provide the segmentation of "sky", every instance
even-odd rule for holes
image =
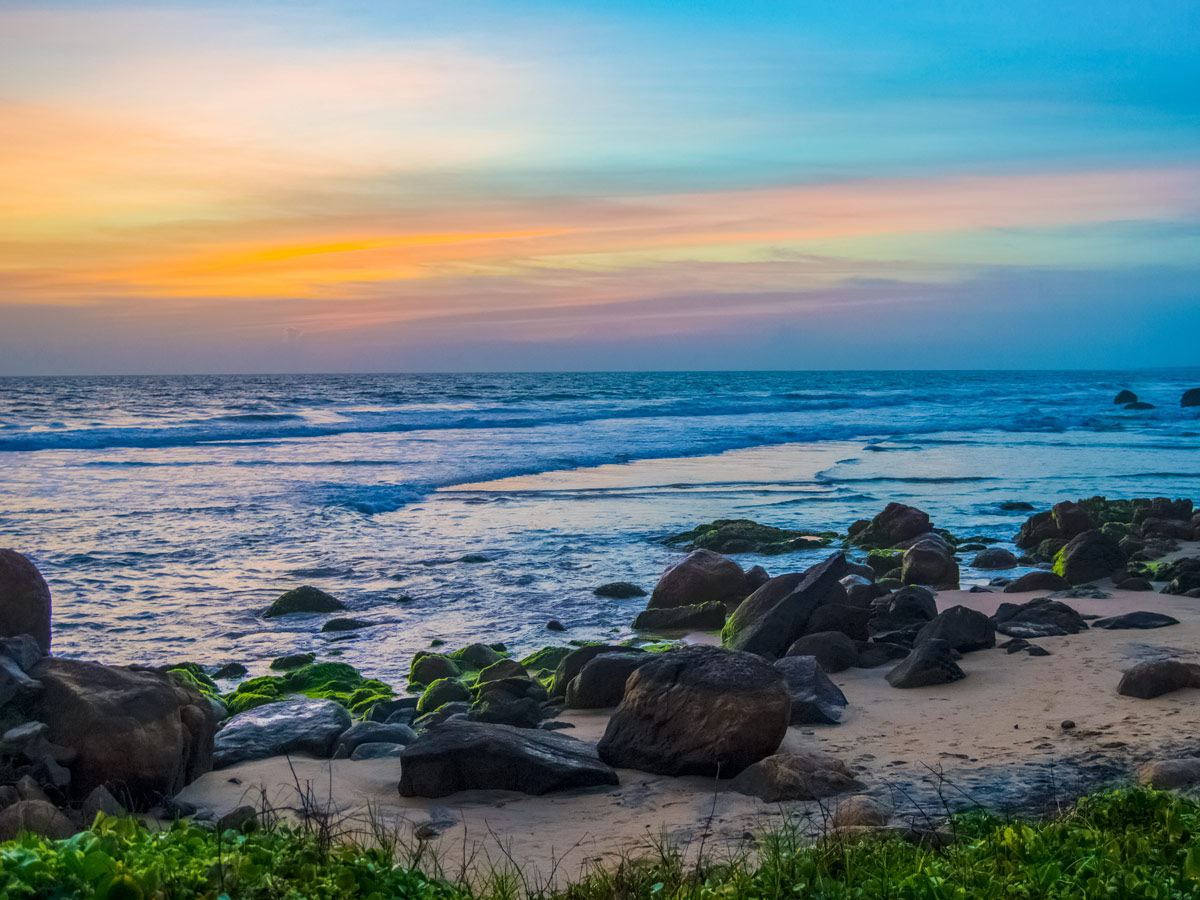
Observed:
[[[0,2],[0,374],[850,368],[1097,368],[1197,365],[1200,310],[1200,5],[1188,0],[817,2],[534,2],[118,3]]]

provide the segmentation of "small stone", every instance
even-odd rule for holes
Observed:
[[[559,620],[549,620],[545,626],[547,630],[558,632],[562,632],[566,630],[565,626]]]
[[[1076,727],[1076,723],[1073,720],[1067,719],[1062,721],[1060,725],[1061,729],[1065,731],[1074,729]]]

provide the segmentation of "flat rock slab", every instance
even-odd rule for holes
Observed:
[[[1179,624],[1179,620],[1164,614],[1145,611],[1137,611],[1122,615],[1100,619],[1093,622],[1092,627],[1112,630],[1123,629],[1150,629],[1164,627]]]
[[[214,766],[218,768],[249,760],[266,758],[296,752],[310,754],[319,758],[327,758],[332,755],[339,737],[351,727],[351,719],[348,712],[335,701],[323,699],[309,699],[267,704],[233,716],[217,734],[214,743]]]
[[[510,790],[535,795],[565,790],[619,784],[616,772],[600,760],[594,745],[561,734],[535,729],[520,729],[505,725],[454,720],[427,731],[401,753],[400,796],[437,798],[472,789]]]

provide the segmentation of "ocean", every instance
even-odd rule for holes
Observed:
[[[441,639],[451,647],[482,639],[522,651],[565,639],[624,639],[644,600],[607,600],[591,593],[600,584],[624,579],[651,590],[662,568],[680,555],[660,542],[664,536],[718,518],[751,518],[771,525],[841,531],[896,499],[925,508],[941,528],[1011,540],[1025,515],[999,509],[1006,499],[1039,504],[1083,496],[1200,496],[1200,410],[1179,408],[1182,391],[1200,385],[1200,369],[1109,372],[799,372],[0,378],[0,542],[34,559],[53,589],[55,653],[114,662],[242,662],[259,674],[273,657],[300,650],[335,655],[372,676],[401,683],[413,653]],[[351,636],[319,634],[320,616],[263,621],[258,614],[280,593],[312,583],[345,601],[353,616],[379,623]],[[801,569],[823,553],[738,558],[745,567],[761,563],[773,574]],[[1124,387],[1157,408],[1131,412],[1111,402]],[[991,574],[966,569],[963,583],[985,583]],[[545,631],[550,618],[568,626],[561,637]]]

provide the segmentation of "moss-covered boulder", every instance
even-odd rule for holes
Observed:
[[[663,540],[667,545],[684,549],[705,549],[727,554],[750,553],[765,555],[776,555],[826,546],[837,536],[834,532],[819,533],[805,530],[793,530],[764,525],[745,519],[721,519],[669,537]]]
[[[447,678],[457,678],[462,672],[461,668],[455,661],[444,655],[421,650],[414,657],[410,666],[409,678],[410,690],[429,685],[440,679]]]
[[[477,684],[517,677],[523,678],[528,676],[525,668],[519,661],[508,659],[502,659],[483,669],[479,673],[476,680]]]
[[[395,694],[390,686],[380,681],[366,678],[350,665],[336,662],[323,662],[310,664],[278,676],[265,676],[248,680],[239,685],[237,689],[220,697],[234,714],[295,695],[301,695],[314,699],[331,699],[346,707],[353,715],[361,717],[376,703],[394,698]]]
[[[493,647],[482,643],[474,643],[454,652],[450,655],[459,665],[461,669],[479,671],[501,660],[505,657]]]
[[[456,679],[452,678],[443,678],[435,681],[428,686],[418,702],[417,709],[418,713],[424,714],[434,711],[446,703],[471,701],[471,693],[468,688]]]
[[[209,697],[219,697],[219,688],[199,664],[190,662],[176,664],[165,669],[166,673],[179,683],[190,685]]]
[[[315,660],[315,655],[311,653],[297,653],[283,656],[275,659],[268,665],[271,670],[282,671],[288,671],[300,668],[304,666],[311,665]]]
[[[263,614],[263,618],[271,618],[298,613],[328,613],[347,609],[342,603],[331,595],[315,587],[304,585],[288,591],[275,600]]]

